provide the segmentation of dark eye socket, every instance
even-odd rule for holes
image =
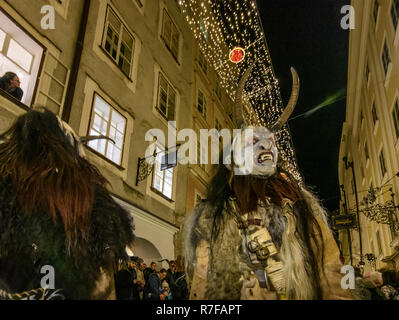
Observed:
[[[256,144],[259,140],[257,137],[253,137],[253,139],[252,144]]]

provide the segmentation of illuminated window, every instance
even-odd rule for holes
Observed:
[[[161,170],[162,158],[165,153],[160,151],[162,149],[157,146],[156,151],[157,154],[154,166],[153,178],[152,187],[161,193],[166,197],[170,199],[172,198],[173,182],[173,174],[174,168],[164,169],[166,170]]]
[[[197,107],[198,111],[206,118],[206,99],[204,93],[200,90],[198,90],[198,94]]]
[[[43,56],[44,52],[44,47],[25,31],[20,26],[1,11],[0,12],[0,76],[3,76],[7,72],[12,72],[16,74],[20,81],[20,87],[23,92],[21,102],[29,106],[31,104],[36,87]],[[47,107],[49,105],[41,104]]]
[[[110,57],[118,66],[121,70],[126,76],[130,77],[133,54],[134,42],[134,38],[129,32],[125,25],[121,21],[109,6],[107,9],[107,16],[104,30],[103,41],[103,47]]]
[[[176,26],[164,8],[163,13],[163,19],[162,36],[161,36],[166,46],[172,54],[175,59],[178,60],[179,47],[180,35],[178,30]]]
[[[122,160],[122,156],[126,124],[126,119],[96,93],[94,98],[89,135],[103,135],[114,140],[115,144],[111,141],[104,139],[93,140],[88,143],[90,147],[110,160],[120,166]]]
[[[160,113],[169,121],[173,121],[175,119],[176,97],[176,92],[160,71],[159,75],[158,94],[158,101],[157,108]]]

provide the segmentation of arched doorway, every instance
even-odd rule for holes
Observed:
[[[149,241],[143,238],[137,237],[136,238],[130,248],[133,254],[141,258],[149,265],[152,261],[157,262],[162,259],[162,257],[158,249]]]

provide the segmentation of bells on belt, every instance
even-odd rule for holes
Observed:
[[[251,253],[255,253],[257,257],[258,260],[263,261],[268,259],[270,255],[270,250],[269,250],[267,245],[265,244],[261,245],[257,239],[255,239],[248,242],[248,249]]]

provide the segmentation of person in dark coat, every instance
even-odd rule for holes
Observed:
[[[163,300],[167,297],[167,293],[163,291],[162,285],[162,281],[165,279],[167,272],[163,267],[158,273],[153,273],[149,276],[148,280],[145,285],[144,289],[143,300]]]
[[[155,273],[156,273],[156,264],[155,262],[151,262],[150,267],[146,267],[143,271],[144,277],[145,282],[149,282],[148,281],[150,274]]]
[[[15,98],[20,101],[21,101],[23,95],[23,91],[20,87],[20,80],[18,76],[13,72],[6,72],[0,79],[0,89],[2,89],[7,92]]]
[[[133,288],[134,274],[129,266],[125,265],[123,265],[121,269],[118,272],[116,276],[115,282],[116,292],[116,296],[117,300],[134,300],[134,292]]]

